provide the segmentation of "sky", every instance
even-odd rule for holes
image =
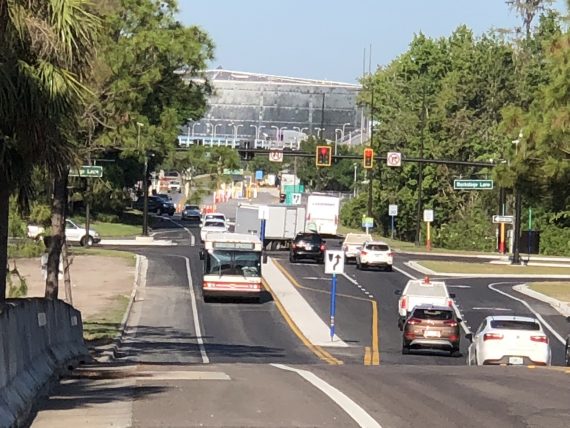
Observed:
[[[363,71],[364,50],[367,71],[371,44],[372,71],[379,65],[386,65],[405,51],[416,33],[422,32],[431,37],[449,36],[460,24],[467,24],[478,36],[493,28],[512,28],[520,21],[503,0],[271,0],[179,0],[180,13],[178,19],[186,25],[197,25],[208,33],[216,45],[214,61],[210,64],[210,68],[220,67],[230,70],[355,83]],[[555,7],[564,11],[564,0],[557,0]]]

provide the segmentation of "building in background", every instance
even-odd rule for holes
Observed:
[[[362,130],[366,135],[367,125],[362,123],[362,109],[357,106],[357,99],[361,86],[356,84],[286,77],[217,69],[204,72],[214,91],[208,102],[208,109],[205,117],[197,121],[188,123],[179,139],[181,143],[186,139],[188,143],[199,140],[255,141],[257,148],[259,142],[271,141],[293,146],[308,136],[323,137],[332,142],[360,144]]]

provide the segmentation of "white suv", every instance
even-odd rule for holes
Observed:
[[[365,242],[359,252],[357,253],[356,258],[357,269],[363,269],[369,267],[381,267],[388,271],[392,271],[393,259],[393,253],[388,244],[380,241],[371,241],[369,242]]]

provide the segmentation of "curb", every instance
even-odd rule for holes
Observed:
[[[522,278],[529,279],[527,278],[546,279],[570,279],[570,275],[553,274],[549,275],[541,274],[502,274],[480,273],[470,273],[436,272],[414,261],[405,262],[404,264],[412,269],[427,275],[442,277],[475,278]]]
[[[117,358],[129,318],[132,311],[132,307],[136,299],[136,296],[140,286],[145,283],[146,276],[148,268],[148,261],[147,257],[137,254],[136,256],[135,277],[132,290],[129,298],[129,302],[124,314],[118,331],[113,340],[113,342],[108,349],[103,352],[102,356],[96,360],[100,362],[107,362]]]
[[[565,317],[570,316],[570,303],[563,302],[559,300],[545,295],[539,292],[533,290],[529,288],[528,284],[521,284],[511,287],[516,291],[520,293],[528,296],[548,304]]]

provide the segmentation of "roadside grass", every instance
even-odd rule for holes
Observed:
[[[92,228],[96,230],[103,238],[110,237],[130,237],[140,235],[141,231],[141,227],[136,225],[120,223],[94,222],[92,224]]]
[[[517,266],[500,264],[480,263],[470,263],[439,261],[430,261],[423,260],[419,261],[414,261],[418,264],[436,272],[447,273],[486,274],[518,274],[541,275],[546,275],[550,274],[557,275],[570,275],[570,267],[529,266]]]
[[[116,257],[123,258],[129,261],[129,266],[135,266],[136,262],[136,258],[134,254],[126,251],[113,250],[101,248],[93,247],[89,248],[81,247],[70,247],[70,254],[73,256],[79,255],[96,256]]]
[[[392,239],[374,232],[371,233],[373,239],[383,241],[390,245],[393,249],[397,250],[413,252],[424,253],[427,251],[425,245],[416,246],[414,243]],[[461,250],[456,250],[436,247],[432,247],[432,252],[443,252],[456,254],[473,255],[498,255],[498,253],[488,252]],[[350,228],[343,226],[338,226],[338,233],[344,235],[347,233],[366,233],[363,230]]]
[[[546,295],[553,298],[566,302],[570,302],[570,282],[538,282],[529,284],[529,288],[533,290]]]
[[[129,302],[129,297],[124,295],[117,295],[112,298],[107,309],[83,321],[84,337],[87,346],[91,348],[106,345],[111,343],[119,331],[121,323]]]

